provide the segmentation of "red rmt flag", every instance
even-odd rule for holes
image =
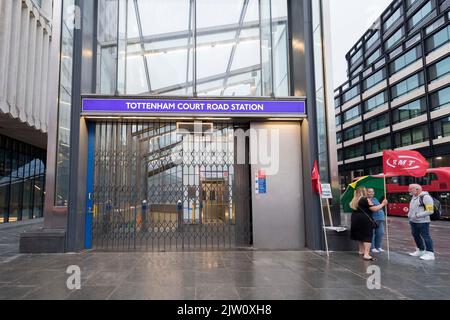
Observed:
[[[314,164],[314,166],[311,174],[312,178],[312,188],[315,193],[322,194],[322,189],[320,179],[319,170],[317,161],[315,161]]]
[[[423,156],[419,152],[415,151],[383,151],[383,171],[385,175],[392,176],[410,176],[419,178],[425,176],[429,167],[429,164]]]

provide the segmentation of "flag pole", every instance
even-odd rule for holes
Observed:
[[[320,200],[320,204],[322,219],[322,228],[324,233],[324,237],[326,249],[327,257],[328,258],[330,257],[329,250],[328,242],[327,237],[327,233],[325,223],[324,213],[323,206],[322,198],[321,194],[319,194]]]
[[[325,199],[326,202],[328,215],[330,222],[331,227],[334,228],[334,225],[332,217],[331,210],[330,206],[329,199]]]
[[[388,260],[390,260],[390,239],[389,234],[388,215],[388,205],[386,205],[385,210],[385,222],[386,228],[387,244]],[[384,192],[385,200],[387,200],[387,187],[386,178],[386,174],[383,174],[384,180]]]

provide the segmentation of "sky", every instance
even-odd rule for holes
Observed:
[[[347,65],[345,55],[373,24],[393,0],[330,0],[331,18],[332,51],[334,88],[337,88],[347,80]]]

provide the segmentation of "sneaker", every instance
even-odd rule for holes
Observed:
[[[434,261],[435,259],[435,254],[432,252],[427,252],[419,258],[422,260],[429,261]]]
[[[426,252],[427,251],[422,251],[418,249],[415,252],[411,253],[409,253],[410,256],[415,257],[422,257]]]
[[[381,253],[386,251],[381,248],[379,248],[377,250]]]
[[[372,253],[379,253],[380,251],[376,249],[372,249],[372,251],[371,249]]]

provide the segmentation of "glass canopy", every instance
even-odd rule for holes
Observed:
[[[287,0],[164,0],[99,0],[98,37],[98,66],[97,93],[106,94],[150,95],[238,97],[259,96],[277,96],[281,97],[289,95],[287,14]]]

